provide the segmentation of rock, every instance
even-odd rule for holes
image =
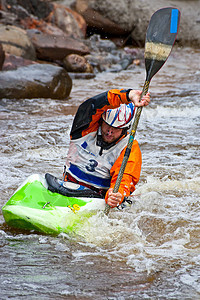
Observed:
[[[27,17],[27,18],[20,20],[20,26],[27,30],[30,29],[34,29],[39,32],[40,31],[49,35],[64,36],[65,36],[65,33],[59,28],[55,25],[50,23],[44,22],[46,21],[36,19],[32,17]]]
[[[36,50],[36,52],[38,59],[47,60],[51,61],[60,60],[64,59],[67,55],[72,53],[77,54],[84,55],[90,52],[88,47],[82,42],[78,40],[69,37],[63,36],[50,35],[42,33],[42,32],[32,30],[28,30],[30,31],[27,31],[30,38]]]
[[[78,72],[89,73],[93,73],[93,69],[91,65],[90,65],[86,59],[86,58],[76,54],[70,54],[63,60],[63,64],[66,70],[70,72]]]
[[[191,1],[183,0],[182,1],[176,0],[171,1],[167,0],[154,0],[153,6],[150,6],[148,0],[141,1],[134,1],[134,17],[136,25],[132,33],[132,37],[136,40],[143,44],[144,43],[146,30],[150,19],[153,13],[157,10],[163,7],[171,6],[176,7],[180,10],[181,13],[180,26],[176,42],[176,44],[187,46],[195,46],[199,47],[200,41],[200,16],[199,14],[200,0],[189,0]]]
[[[94,33],[96,29],[98,32],[105,33],[113,35],[123,35],[128,33],[126,32],[128,32],[126,28],[122,28],[119,24],[118,19],[116,19],[116,23],[102,14],[97,10],[92,7],[92,4],[96,1],[81,0],[77,0],[75,4],[75,10],[84,17],[85,20],[92,33]],[[107,2],[107,9],[111,4],[110,0],[108,4]],[[104,1],[99,1],[101,2],[100,6],[103,5]],[[113,1],[113,4],[116,5],[115,1]]]
[[[93,73],[68,73],[72,80],[73,79],[91,79],[95,78],[96,75]]]
[[[71,7],[69,8],[73,7],[74,3],[74,0],[58,0],[58,2],[67,7]]]
[[[70,11],[76,20],[79,27],[82,32],[84,37],[86,36],[87,25],[85,19],[79,14],[75,11],[73,10],[68,9],[70,8],[65,8],[69,11]]]
[[[105,71],[116,72],[126,69],[132,63],[133,59],[137,58],[140,53],[140,51],[129,47],[125,47],[124,49],[117,49],[116,45],[112,41],[105,39],[101,39],[99,35],[94,35],[90,37],[89,42],[91,51],[90,54],[85,56],[85,57],[89,63],[93,66],[94,72],[94,73],[101,72]]]
[[[0,45],[0,69],[1,71],[4,63],[5,57],[5,53],[1,44]]]
[[[90,49],[95,52],[106,52],[110,53],[112,51],[117,49],[115,43],[107,39],[102,39],[100,36],[100,35],[95,34],[91,36],[89,40]]]
[[[72,81],[68,74],[64,69],[60,67],[47,64],[35,64],[24,67],[21,67],[16,70],[12,71],[4,71],[0,72],[0,99],[5,98],[11,99],[38,98],[66,99],[69,95],[72,87]]]
[[[141,65],[141,61],[139,59],[135,59],[134,61],[133,59],[133,64],[135,64],[137,66]]]
[[[80,38],[78,39],[85,37],[86,33],[86,23],[82,16],[81,17],[78,13],[74,12],[70,9],[58,4],[54,3],[54,8],[52,12],[50,14],[47,19],[47,21],[52,23],[59,27],[61,29],[69,36],[75,38]]]
[[[38,19],[45,19],[50,13],[53,9],[53,5],[50,1],[38,0],[4,0],[7,11],[14,13],[19,16],[17,17],[20,19],[21,19],[30,15],[33,15],[38,17]]]
[[[27,59],[34,60],[35,60],[36,56],[35,50],[33,45],[26,32],[26,31],[18,27],[14,26],[6,25],[1,25],[0,23],[0,41],[2,45],[4,51],[7,53],[22,57]]]
[[[0,10],[0,18],[1,24],[8,25],[15,25],[19,23],[18,20],[19,22],[19,20],[16,14],[7,12],[7,11]],[[2,10],[2,7],[1,8]]]
[[[70,36],[77,38],[81,38],[85,36],[86,32],[86,23],[82,16],[76,12],[68,8],[63,5],[55,3],[50,3],[50,1],[34,0],[4,0],[4,7],[2,7],[3,10],[10,14],[10,17],[14,15],[15,17],[15,23],[23,26],[27,23],[27,19],[34,19],[35,23],[42,24],[38,27],[45,27],[44,22],[51,22],[56,25],[66,33]]]
[[[36,64],[37,62],[25,59],[21,57],[8,54],[7,55],[6,53],[5,58],[2,70],[4,71],[11,70],[15,70],[19,67],[26,66],[32,64]]]
[[[181,11],[181,18],[180,27],[176,43],[180,45],[199,47],[200,41],[200,18],[199,14],[200,0],[171,0],[154,0],[152,5],[149,4],[149,0],[134,1],[126,0],[117,0],[113,1],[107,0],[76,0],[75,6],[77,11],[84,17],[88,25],[100,29],[101,27],[111,33],[109,27],[104,27],[100,17],[98,18],[99,15],[117,25],[116,29],[120,27],[125,32],[132,32],[131,36],[136,45],[140,47],[144,45],[146,33],[150,18],[155,11],[163,7],[171,6],[176,7]],[[116,34],[120,35],[122,30],[119,30]],[[94,15],[91,11],[96,12]],[[93,15],[94,19],[91,19]]]

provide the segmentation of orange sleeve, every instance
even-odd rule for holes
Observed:
[[[133,144],[129,158],[122,178],[120,186],[118,191],[122,194],[122,202],[125,196],[129,196],[135,189],[135,185],[138,183],[140,176],[142,161],[142,157],[140,149],[137,141],[135,140]],[[118,175],[123,159],[126,148],[124,148],[117,160],[115,162],[113,166],[110,171],[111,177],[111,183],[109,187],[114,188]],[[105,201],[107,202],[108,196],[108,192],[107,192],[105,197]]]
[[[81,137],[97,130],[99,126],[99,121],[103,112],[110,108],[115,108],[119,107],[123,103],[127,104],[131,101],[128,96],[130,90],[117,89],[113,89],[95,96],[87,100],[80,105],[77,112],[75,116],[70,135],[72,139],[80,138]]]
[[[113,89],[108,91],[107,98],[110,104],[109,108],[116,108],[120,106],[120,104],[126,104],[130,103],[130,100],[128,96],[130,89],[129,90],[117,89]]]

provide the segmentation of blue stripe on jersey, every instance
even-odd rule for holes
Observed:
[[[110,186],[110,179],[106,179],[102,178],[92,175],[85,173],[81,170],[75,165],[70,163],[69,171],[74,175],[79,178],[80,181],[84,181],[88,183],[89,184],[94,184],[102,188],[109,188]]]

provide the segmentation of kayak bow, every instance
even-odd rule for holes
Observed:
[[[101,210],[105,209],[105,200],[101,198],[71,197],[64,196],[58,193],[54,193],[48,190],[48,185],[46,179],[40,175],[34,174],[27,178],[27,180],[18,188],[14,194],[4,206],[2,209],[3,215],[6,222],[9,226],[26,230],[33,230],[48,234],[58,234],[61,232],[69,232],[74,230],[77,224],[80,224],[83,217],[89,217]]]

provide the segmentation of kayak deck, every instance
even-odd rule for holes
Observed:
[[[27,230],[34,230],[48,234],[58,234],[61,232],[68,232],[73,231],[76,225],[80,223],[82,218],[91,216],[99,210],[103,210],[105,207],[105,200],[98,198],[87,198],[69,197],[56,193],[51,192],[47,188],[47,184],[45,178],[37,174],[34,174],[27,178],[27,180],[18,188],[14,194],[2,208],[3,215],[5,220],[8,225],[15,228],[19,228]]]

